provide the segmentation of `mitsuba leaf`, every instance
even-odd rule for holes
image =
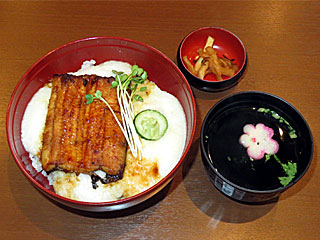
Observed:
[[[287,175],[288,176],[283,177],[279,177],[280,183],[284,186],[288,185],[294,178],[296,173],[297,173],[297,165],[296,163],[288,162],[288,164],[281,164],[283,169]]]
[[[278,177],[278,179],[279,179],[281,184],[284,186],[286,186],[293,180],[294,176],[286,176],[284,177]]]

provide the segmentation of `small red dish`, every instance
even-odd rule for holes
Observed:
[[[172,180],[187,154],[192,142],[195,130],[196,118],[195,101],[190,87],[187,81],[176,65],[165,55],[154,48],[142,43],[132,40],[116,37],[93,37],[72,42],[64,45],[52,51],[43,57],[30,67],[20,80],[13,93],[10,101],[7,113],[6,124],[7,138],[11,152],[18,166],[22,172],[33,184],[37,189],[48,197],[61,204],[77,209],[94,212],[110,211],[124,209],[138,204],[150,198],[161,190]],[[52,75],[77,71],[81,66],[83,61],[93,59],[99,64],[108,60],[115,60],[124,61],[132,64],[137,63],[147,71],[150,79],[158,85],[160,89],[164,90],[172,94],[180,101],[186,116],[187,130],[185,145],[183,154],[174,168],[170,173],[159,182],[150,188],[137,195],[116,201],[91,203],[71,200],[57,195],[49,184],[47,179],[33,168],[29,155],[24,148],[21,141],[21,124],[24,113],[28,103],[37,90],[42,87],[51,79]]]
[[[234,34],[222,28],[212,27],[205,27],[196,30],[188,34],[182,41],[179,47],[177,55],[178,65],[180,69],[185,75],[188,81],[195,87],[201,90],[212,92],[222,91],[230,88],[236,85],[240,80],[245,71],[247,64],[247,56],[245,47],[241,40]],[[223,80],[217,81],[215,74],[207,74],[204,79],[201,79],[189,71],[183,59],[185,55],[192,63],[198,55],[197,50],[204,47],[209,35],[215,39],[213,46],[220,58],[227,58],[233,61],[239,68],[233,77],[222,76]]]

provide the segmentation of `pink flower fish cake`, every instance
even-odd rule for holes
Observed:
[[[246,124],[243,128],[243,130],[244,134],[240,137],[239,141],[247,150],[248,156],[254,160],[258,160],[262,159],[265,155],[266,154],[275,154],[277,153],[279,149],[279,145],[277,141],[273,139],[272,138],[274,134],[274,133],[273,129],[268,127],[261,123],[259,123],[255,126],[252,124]]]

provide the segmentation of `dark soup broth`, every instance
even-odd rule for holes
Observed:
[[[269,107],[264,108],[258,105],[253,107],[252,103],[247,105],[243,104],[229,109],[218,111],[214,120],[208,123],[204,144],[207,149],[208,156],[213,165],[222,176],[241,187],[244,187],[253,190],[271,190],[279,188],[283,186],[280,182],[279,177],[286,177],[286,173],[283,169],[282,164],[295,163],[298,170],[299,168],[299,157],[302,151],[299,137],[292,120],[278,109]],[[279,148],[276,154],[266,157],[266,154],[261,160],[254,160],[248,156],[247,148],[240,144],[239,139],[243,133],[243,127],[247,124],[255,125],[261,123],[268,127],[273,129],[274,133],[272,137],[279,144]]]

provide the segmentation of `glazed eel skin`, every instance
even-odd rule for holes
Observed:
[[[106,105],[100,100],[96,99],[90,104],[86,104],[86,94],[90,94],[94,95],[97,90],[102,91],[102,97],[107,101],[114,111],[120,122],[121,122],[120,108],[118,103],[116,89],[110,87],[114,77],[107,78],[91,75],[75,76],[67,74],[54,75],[51,81],[52,85],[52,91],[49,103],[45,127],[43,135],[43,145],[41,153],[41,161],[44,170],[48,172],[57,169],[64,170],[65,172],[86,173],[90,173],[97,170],[103,170],[115,180],[122,178],[125,165],[127,144],[123,134],[114,117]]]

